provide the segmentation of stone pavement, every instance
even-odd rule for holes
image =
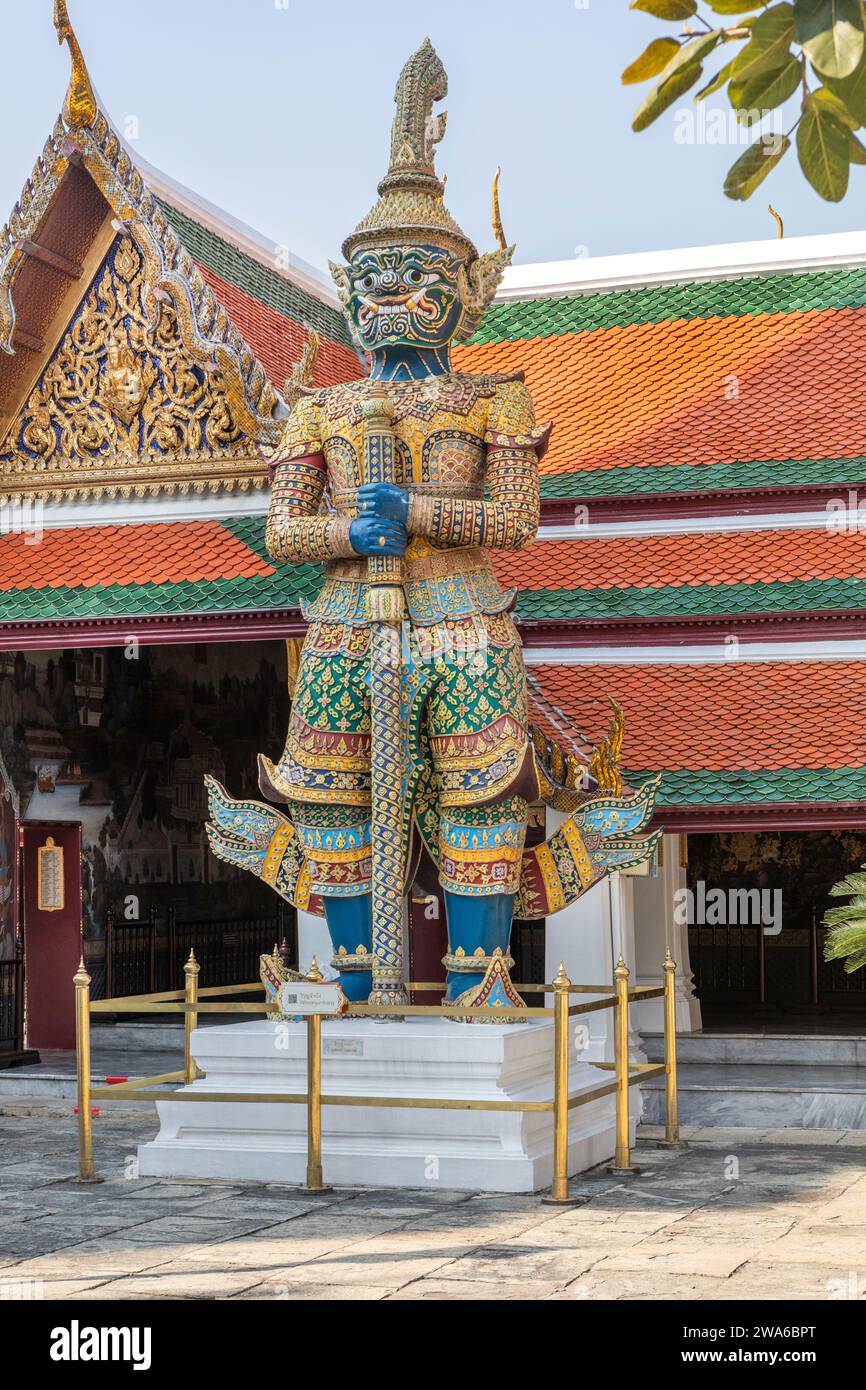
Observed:
[[[154,1113],[124,1108],[95,1119],[97,1167],[106,1180],[98,1185],[75,1185],[76,1131],[70,1111],[29,1113],[0,1113],[0,1298],[123,1299],[538,1299],[798,1299],[866,1298],[866,1134],[696,1130],[687,1149],[670,1151],[643,1137],[636,1154],[644,1173],[624,1180],[599,1169],[573,1181],[580,1205],[564,1209],[541,1205],[538,1198],[416,1190],[406,1192],[342,1190],[316,1199],[288,1187],[135,1178],[134,1148],[155,1131]]]

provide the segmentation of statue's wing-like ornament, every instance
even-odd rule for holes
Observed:
[[[294,826],[287,815],[262,802],[234,799],[215,778],[205,776],[210,820],[205,826],[211,850],[216,857],[261,879],[284,899],[299,909],[322,915],[322,900],[310,894],[309,872]]]
[[[647,832],[643,829],[652,817],[660,777],[646,782],[637,792],[621,795],[603,791],[584,793],[580,805],[549,840],[524,852],[521,884],[515,906],[515,918],[535,918],[550,915],[573,903],[593,885],[618,870],[637,866],[653,858],[663,830]],[[207,776],[210,821],[206,828],[211,849],[217,857],[259,877],[295,907],[322,916],[322,899],[311,894],[308,868],[290,816],[262,802],[233,799],[219,782]]]
[[[537,918],[553,914],[574,902],[595,884],[618,870],[635,867],[652,859],[663,831],[644,832],[644,828],[651,819],[661,777],[648,780],[635,794],[618,795],[607,792],[590,793],[551,838],[542,844],[524,850],[521,883],[515,906],[515,918]]]

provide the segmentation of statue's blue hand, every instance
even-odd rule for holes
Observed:
[[[408,520],[409,506],[409,495],[400,487],[387,483],[368,483],[361,486],[358,492],[358,506],[360,515],[372,514],[405,524]]]
[[[359,517],[350,524],[349,533],[350,542],[356,553],[367,556],[384,555],[403,555],[407,542],[407,531],[404,524],[381,517],[372,515]]]

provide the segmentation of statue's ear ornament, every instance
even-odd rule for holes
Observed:
[[[291,374],[285,379],[283,395],[287,406],[291,409],[303,395],[313,394],[314,388],[314,377],[316,364],[320,349],[320,334],[314,329],[309,327],[309,336],[299,360],[292,365]]]
[[[345,265],[329,260],[328,267],[332,278],[337,288],[341,304],[345,305],[348,299],[350,286],[349,268]]]

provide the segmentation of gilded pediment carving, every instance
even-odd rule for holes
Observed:
[[[149,291],[146,258],[131,235],[118,235],[57,347],[0,443],[0,494],[51,497],[199,490],[261,481],[263,470],[255,443],[235,420],[229,393],[220,370],[196,360],[187,346],[173,301],[166,296],[155,302]]]

